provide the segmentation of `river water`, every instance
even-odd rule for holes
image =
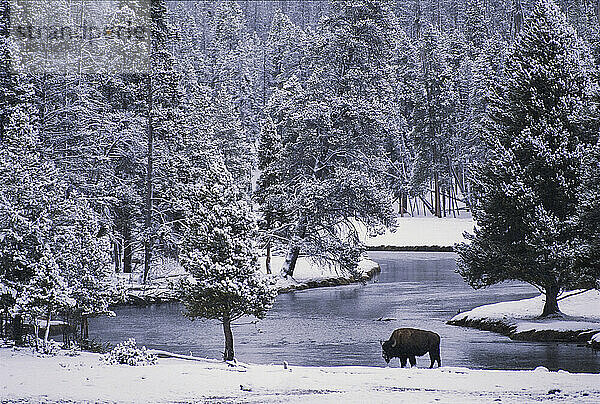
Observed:
[[[233,328],[236,356],[239,361],[264,364],[288,362],[293,365],[322,366],[363,365],[384,367],[379,340],[387,340],[395,328],[412,327],[430,330],[440,333],[442,365],[486,369],[531,369],[542,365],[552,370],[562,369],[572,372],[600,372],[600,354],[594,354],[589,348],[573,344],[517,342],[495,333],[446,325],[446,321],[458,312],[489,303],[533,297],[538,292],[528,284],[508,283],[477,291],[469,287],[456,272],[455,254],[449,253],[371,252],[370,257],[381,265],[382,272],[369,283],[330,288],[313,289],[280,295],[265,319],[254,323],[252,319],[243,319]],[[120,307],[116,309],[117,317],[93,319],[90,324],[91,337],[106,342],[117,343],[132,337],[147,347],[203,357],[220,358],[224,341],[221,325],[213,321],[191,321],[182,315],[182,305],[173,303],[140,307]],[[417,359],[420,367],[429,366],[428,355]],[[395,358],[390,366],[399,366]]]

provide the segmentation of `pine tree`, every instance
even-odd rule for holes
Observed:
[[[411,139],[411,133],[414,126],[415,98],[418,86],[419,59],[415,46],[396,20],[393,36],[395,45],[390,65],[391,72],[390,81],[393,91],[394,100],[390,106],[388,121],[389,127],[386,143],[387,152],[390,158],[390,174],[394,195],[399,200],[399,210],[402,215],[407,212],[408,198],[412,191],[410,186],[411,168],[414,162],[414,149]]]
[[[192,319],[199,318],[216,319],[222,323],[225,337],[224,361],[234,360],[233,336],[230,324],[241,317],[249,315],[263,318],[275,299],[276,292],[270,283],[258,273],[257,255],[253,239],[256,235],[255,222],[249,205],[237,189],[231,176],[222,162],[216,157],[211,157],[199,150],[194,151],[190,150],[186,169],[187,179],[182,180],[181,192],[185,215],[183,221],[183,228],[180,259],[183,266],[192,276],[182,286],[182,299],[186,310],[185,314]]]
[[[144,216],[144,262],[143,283],[147,282],[151,265],[154,244],[172,245],[170,238],[171,233],[169,227],[166,223],[170,222],[169,203],[159,203],[165,200],[164,195],[168,193],[172,184],[169,177],[164,171],[168,169],[167,161],[172,152],[170,145],[175,144],[179,126],[181,122],[180,93],[180,78],[169,45],[174,36],[173,29],[168,20],[166,0],[151,0],[151,34],[150,69],[147,79],[146,107],[147,119],[147,147],[146,188]],[[167,254],[171,251],[162,251]]]
[[[578,205],[576,220],[579,232],[576,244],[579,248],[578,252],[578,256],[575,262],[576,277],[580,287],[600,288],[600,177],[598,174],[598,167],[600,167],[600,140],[590,152],[585,155],[583,160],[582,179],[581,189],[579,191],[581,200]]]
[[[288,16],[284,14],[278,9],[273,17],[266,46],[266,52],[268,85],[269,89],[276,88],[281,88],[284,82],[290,78],[293,74],[300,76],[299,71],[303,57],[304,50],[302,45],[304,33],[292,23]]]
[[[9,120],[0,150],[0,260],[2,264],[0,278],[17,290],[19,308],[33,321],[43,315],[48,324],[52,315],[71,312],[75,320],[106,311],[111,297],[110,292],[106,286],[109,263],[107,241],[101,234],[97,216],[68,179],[42,151],[38,129],[38,112],[33,102],[34,97],[30,86],[22,86],[18,103],[9,109]]]
[[[280,230],[283,224],[286,223],[286,194],[282,184],[282,179],[278,172],[276,163],[281,157],[280,155],[282,147],[281,140],[276,129],[274,124],[270,118],[267,118],[264,123],[258,150],[258,168],[261,172],[257,184],[257,188],[252,198],[259,204],[262,217],[259,222],[259,226],[262,231],[261,238],[266,247],[266,270],[267,274],[272,274],[271,263],[271,254],[274,237],[285,237],[285,233]]]
[[[282,151],[278,159],[271,164],[267,171],[279,173],[287,205],[284,211],[290,212],[286,219],[288,239],[287,256],[281,272],[283,276],[292,276],[300,252],[336,263],[346,270],[354,270],[362,249],[353,219],[363,222],[371,229],[391,224],[391,212],[386,174],[388,169],[384,143],[386,129],[385,116],[392,98],[386,62],[390,59],[393,44],[388,35],[393,23],[388,3],[383,1],[342,1],[331,3],[332,13],[322,24],[322,38],[315,37],[316,43],[311,76],[304,85],[292,77],[271,98],[267,110],[281,139]]]
[[[509,55],[505,67],[505,78],[490,106],[490,123],[483,136],[488,142],[490,153],[488,160],[477,169],[475,174],[477,202],[474,211],[477,227],[468,244],[458,245],[460,274],[474,287],[478,288],[511,279],[527,282],[539,288],[546,295],[543,316],[559,313],[557,297],[562,290],[579,285],[582,279],[573,266],[578,253],[574,220],[579,199],[578,190],[581,184],[581,161],[586,152],[598,140],[598,120],[595,90],[588,75],[590,60],[583,45],[558,8],[551,0],[540,0]]]
[[[17,311],[25,314],[30,320],[34,327],[34,336],[36,340],[36,348],[40,348],[37,345],[37,340],[39,333],[39,320],[44,319],[45,323],[44,344],[42,348],[48,350],[48,340],[51,321],[54,315],[64,312],[76,304],[69,294],[70,290],[66,281],[60,272],[52,253],[49,248],[43,248],[39,261],[35,263],[34,268],[35,272],[32,278],[25,286],[16,303]]]

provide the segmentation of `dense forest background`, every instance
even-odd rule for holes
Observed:
[[[79,69],[66,74],[17,75],[9,73],[12,55],[6,34],[2,44],[3,94],[0,136],[10,138],[11,125],[10,106],[18,105],[23,111],[19,127],[33,131],[39,144],[33,149],[53,165],[68,194],[75,191],[99,218],[99,232],[109,236],[112,266],[116,272],[130,272],[143,266],[146,277],[152,266],[176,261],[184,205],[178,198],[181,183],[186,184],[192,151],[208,147],[218,151],[236,184],[260,211],[261,247],[275,248],[306,232],[306,218],[294,223],[281,219],[293,208],[280,209],[273,186],[279,177],[272,163],[279,136],[290,121],[281,119],[287,100],[303,98],[314,83],[316,70],[346,63],[340,58],[352,55],[353,37],[335,49],[328,41],[332,31],[329,18],[339,12],[336,1],[151,1],[152,38],[150,74],[127,74]],[[386,125],[380,171],[385,171],[385,188],[377,195],[401,214],[455,216],[468,211],[472,201],[469,176],[472,165],[487,158],[480,130],[494,86],[502,79],[503,62],[509,48],[527,20],[535,2],[526,0],[405,0],[376,3],[385,10],[373,17],[369,41],[356,40],[361,47],[367,42],[373,51],[365,57],[367,67],[356,69],[358,83],[385,76],[385,88],[375,85],[366,91],[381,92],[377,101],[384,105]],[[557,2],[593,56],[597,65],[600,61],[600,0],[561,0]],[[97,5],[85,2],[78,6],[66,1],[36,1],[40,10],[65,13],[75,23]],[[341,248],[334,237],[312,241],[314,251]],[[389,224],[389,213],[365,203],[361,206],[379,216],[373,225]],[[0,1],[4,34],[9,31],[9,0]],[[330,212],[321,212],[314,222],[327,222]],[[358,206],[349,206],[346,213],[360,216]],[[305,117],[312,112],[307,108],[295,112]],[[356,100],[372,103],[373,99],[360,95]],[[116,1],[126,8],[135,2]],[[37,187],[33,173],[31,188]]]

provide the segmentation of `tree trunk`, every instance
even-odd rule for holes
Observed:
[[[443,216],[446,217],[446,195],[445,191],[444,191],[441,196],[442,198],[442,208]]]
[[[293,239],[291,243],[290,242],[290,247],[282,268],[281,271],[281,276],[285,278],[293,276],[295,268],[300,252],[300,247],[296,244],[296,240]],[[295,234],[301,239],[305,238],[306,232],[306,223],[305,219],[301,219],[298,224],[296,228]]]
[[[151,255],[151,248],[150,235],[152,220],[152,205],[153,183],[153,122],[152,120],[153,104],[152,79],[150,73],[148,79],[148,89],[147,122],[147,176],[145,210],[145,226],[146,234],[144,238],[144,264],[143,283],[146,283],[150,267]]]
[[[234,345],[233,336],[231,328],[231,320],[227,317],[223,317],[223,327],[225,338],[225,349],[223,357],[225,361],[232,361],[234,358]]]
[[[121,251],[120,244],[118,240],[114,240],[116,241],[113,241],[113,247],[114,265],[115,273],[119,273],[121,268]]]
[[[558,302],[557,298],[560,290],[560,288],[556,286],[545,287],[545,295],[546,297],[542,315],[542,317],[546,317],[555,314],[561,314],[560,310],[558,306]]]
[[[37,317],[34,317],[33,320],[34,333],[35,349],[37,351],[39,351],[38,339],[39,335],[39,330],[38,321]]]
[[[12,336],[14,341],[17,346],[23,345],[23,320],[21,315],[17,314],[12,321]]]
[[[442,217],[441,213],[440,192],[438,174],[438,172],[434,173],[434,185],[435,199],[434,204],[435,214],[438,218]]]
[[[132,267],[132,255],[133,257],[131,234],[131,230],[129,221],[129,217],[124,225],[123,232],[122,237],[123,235],[123,273],[132,273],[133,268]]]
[[[46,327],[44,337],[44,349],[47,350],[48,345],[48,341],[50,329],[51,315],[51,310],[49,309],[47,313],[46,323]]]
[[[298,257],[299,257],[300,249],[299,247],[293,246],[289,250],[283,265],[281,272],[281,276],[285,278],[293,276]]]
[[[266,248],[266,262],[265,260],[266,266],[266,272],[267,274],[271,274],[272,273],[271,268],[271,243],[270,239],[267,243]]]
[[[89,324],[87,316],[82,316],[82,340],[88,340],[89,338]]]

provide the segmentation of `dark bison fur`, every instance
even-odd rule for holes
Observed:
[[[394,331],[388,341],[381,342],[384,360],[388,363],[394,357],[398,357],[403,368],[406,364],[408,358],[411,366],[416,366],[416,356],[421,356],[428,353],[431,361],[430,368],[432,368],[437,360],[438,366],[441,366],[440,349],[440,336],[436,333],[428,331],[410,328],[401,328]]]

